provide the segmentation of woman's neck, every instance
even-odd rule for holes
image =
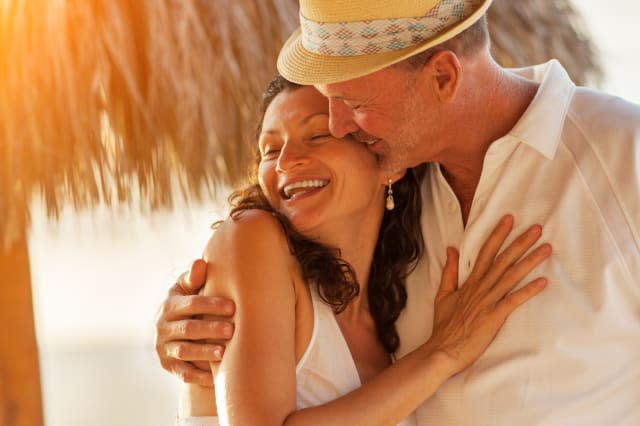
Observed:
[[[366,214],[357,215],[341,222],[339,226],[326,227],[322,233],[318,233],[317,239],[326,245],[340,249],[340,258],[347,262],[354,270],[360,289],[359,295],[348,304],[347,309],[350,311],[363,309],[368,312],[368,305],[367,290],[370,270],[381,224],[384,211],[370,211]]]
[[[356,233],[349,233],[351,240],[345,240],[341,246],[342,250],[341,257],[351,265],[355,272],[360,288],[358,295],[350,301],[342,312],[336,315],[336,320],[353,358],[361,383],[365,383],[374,377],[390,364],[390,358],[378,336],[376,323],[370,310],[368,294],[368,281],[380,224],[377,224],[373,231],[369,230]]]

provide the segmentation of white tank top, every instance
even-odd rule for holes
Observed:
[[[296,367],[297,391],[297,408],[301,409],[322,404],[335,399],[361,386],[356,366],[344,337],[338,325],[330,306],[322,301],[314,287],[310,291],[313,304],[313,332],[308,346]],[[402,422],[400,426],[411,426],[416,424],[413,414]]]

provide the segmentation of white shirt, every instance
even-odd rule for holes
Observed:
[[[488,152],[465,230],[458,201],[436,165],[431,165],[424,183],[422,221],[427,251],[408,281],[408,304],[397,323],[401,341],[399,357],[428,340],[432,326],[433,301],[445,259],[445,247],[454,246],[460,250],[460,282],[464,282],[485,239],[503,214],[514,213],[516,222],[510,240],[535,222],[544,225],[543,240],[552,243],[554,255],[528,277],[546,276],[550,283],[544,291],[512,314],[489,349],[472,367],[449,380],[417,410],[418,425],[459,426],[543,425],[548,426],[640,426],[640,108],[617,98],[575,86],[556,60],[547,64],[518,71],[525,77],[542,82],[538,94],[516,126],[504,137],[494,142]]]
[[[465,281],[484,240],[503,214],[513,213],[516,223],[509,242],[533,223],[543,224],[543,240],[553,244],[553,256],[528,276],[527,280],[546,275],[550,283],[544,291],[512,314],[489,349],[472,367],[449,380],[417,410],[418,424],[428,426],[573,425],[640,426],[640,107],[588,89],[575,87],[560,64],[555,61],[517,72],[542,83],[534,100],[512,131],[492,144],[488,150],[465,230],[459,205],[437,164],[431,164],[424,183],[422,222],[427,251],[408,283],[408,305],[398,322],[402,356],[428,339],[432,326],[433,302],[445,260],[445,248],[452,245],[460,250],[460,283]]]

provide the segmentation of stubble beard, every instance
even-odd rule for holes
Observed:
[[[422,163],[419,159],[416,159],[416,143],[415,138],[405,137],[400,136],[399,138],[396,138],[396,143],[392,146],[385,141],[385,151],[380,157],[380,164],[383,169],[390,172],[396,172],[400,170],[412,168]]]
[[[395,137],[396,141],[395,146],[390,145],[387,141],[372,135],[362,130],[350,134],[355,140],[368,146],[372,142],[376,142],[370,149],[378,158],[379,166],[384,170],[390,173],[394,173],[400,170],[410,168],[420,164],[420,161],[412,159],[412,155],[415,156],[416,141],[408,136],[404,137]]]

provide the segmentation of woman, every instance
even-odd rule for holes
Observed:
[[[296,86],[280,78],[271,83],[265,102],[265,111],[258,137],[257,185],[238,195],[230,218],[219,226],[205,250],[205,259],[215,259],[218,266],[209,270],[205,292],[228,297],[236,301],[235,332],[220,365],[211,365],[215,375],[216,399],[221,423],[245,425],[298,424],[393,425],[408,417],[417,405],[436,391],[445,380],[468,366],[485,350],[510,312],[543,289],[547,281],[540,278],[505,296],[521,279],[551,253],[548,244],[539,247],[518,261],[540,236],[540,226],[533,226],[495,258],[511,228],[512,218],[506,215],[488,239],[466,284],[457,290],[457,253],[450,248],[435,306],[434,330],[428,342],[392,365],[392,356],[399,343],[394,323],[405,303],[404,278],[423,251],[420,230],[419,170],[405,171],[390,172],[379,168],[377,158],[363,143],[332,138],[328,130],[328,101],[313,88]],[[191,416],[216,415],[209,390],[192,385],[189,390]]]

